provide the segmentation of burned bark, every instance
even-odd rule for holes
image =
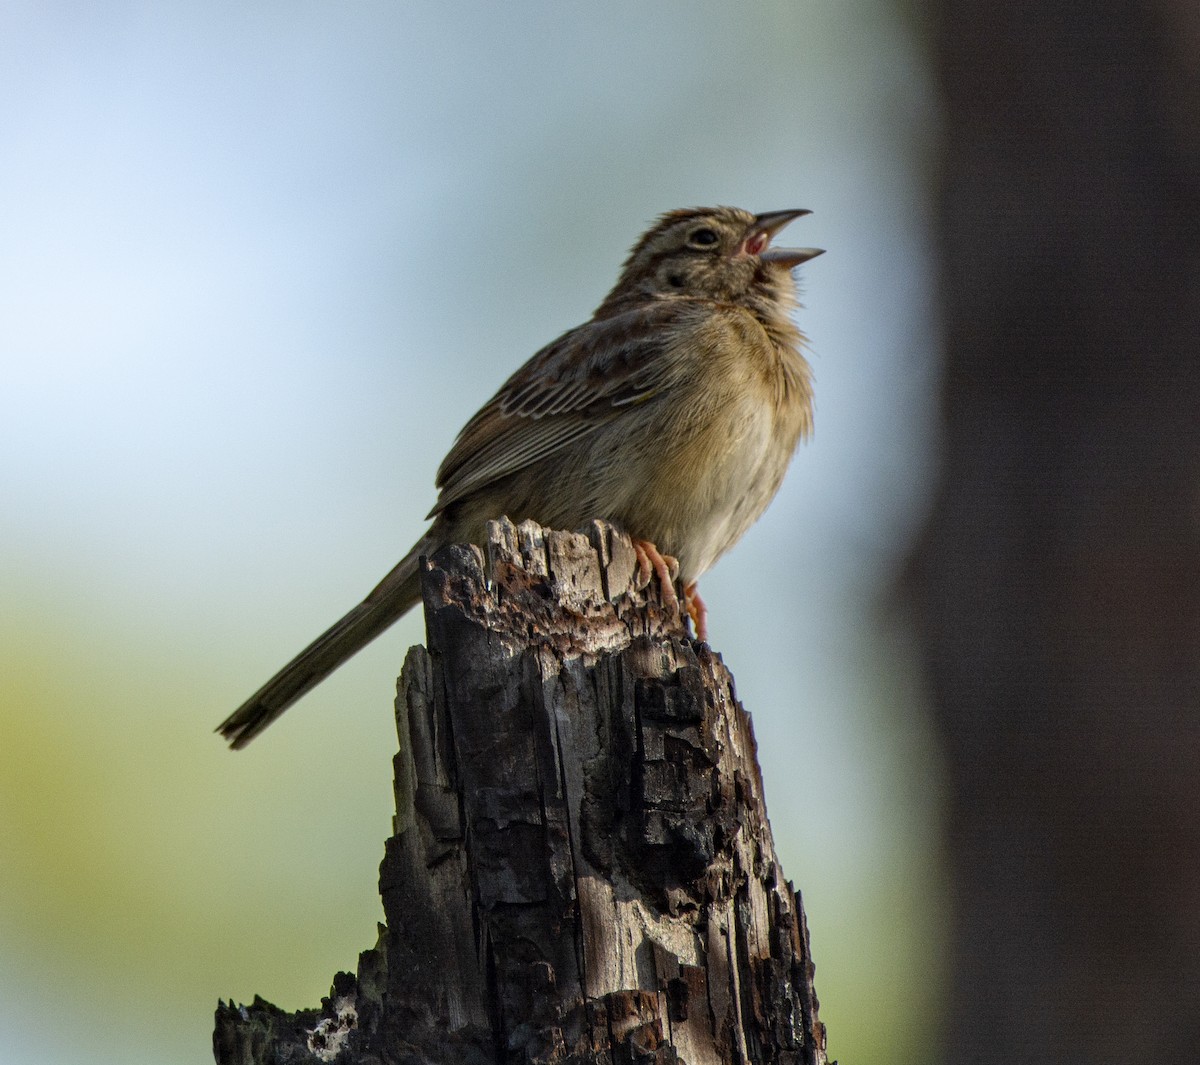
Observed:
[[[340,973],[320,1010],[286,1014],[260,999],[248,1007],[220,1004],[214,1042],[218,1065],[307,1062],[495,1065],[499,1063],[684,1062],[693,1065],[739,1062],[825,1064],[804,911],[775,858],[750,723],[719,655],[688,637],[651,588],[637,589],[635,556],[628,540],[600,522],[586,536],[494,523],[486,555],[472,546],[447,547],[428,563],[423,579],[429,646],[411,648],[398,683],[395,834],[387,842],[379,880],[387,923],[353,975]]]

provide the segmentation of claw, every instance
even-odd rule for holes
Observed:
[[[632,543],[636,556],[638,567],[636,585],[639,589],[645,588],[649,583],[654,573],[654,566],[641,541],[633,540]]]
[[[675,557],[662,555],[654,544],[648,541],[634,539],[632,542],[638,562],[639,587],[646,587],[652,574],[657,574],[661,586],[663,603],[670,611],[678,612],[680,607],[674,584],[678,574],[679,564]]]
[[[693,581],[684,588],[684,607],[693,624],[698,639],[703,642],[708,642],[707,623],[708,610],[698,590],[698,582]]]

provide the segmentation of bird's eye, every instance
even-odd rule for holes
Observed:
[[[719,239],[717,234],[712,228],[704,227],[694,231],[690,234],[688,239],[690,244],[697,246],[709,246],[715,244]]]
[[[682,288],[685,284],[685,279],[683,275],[676,273],[668,275],[667,280],[670,285],[677,288]]]

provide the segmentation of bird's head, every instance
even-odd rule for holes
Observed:
[[[790,222],[811,212],[802,209],[775,211],[757,215],[732,207],[680,209],[661,216],[632,249],[616,285],[597,312],[597,318],[651,299],[694,298],[772,307],[792,304],[795,290],[791,269],[823,252],[813,248],[778,248],[771,245],[772,238]]]

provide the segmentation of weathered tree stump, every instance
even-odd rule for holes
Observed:
[[[826,1063],[804,913],[774,854],[751,727],[720,657],[690,638],[651,588],[636,588],[636,560],[629,540],[599,522],[584,536],[500,521],[489,528],[488,565],[478,548],[457,545],[439,552],[425,568],[424,591],[429,647],[411,648],[398,684],[395,835],[387,841],[380,879],[386,919],[376,947],[361,954],[357,976],[340,973],[321,1009],[288,1015],[258,998],[250,1007],[219,1004],[213,1044],[218,1065],[331,1062],[341,1065],[496,1065],[500,1063]]]

